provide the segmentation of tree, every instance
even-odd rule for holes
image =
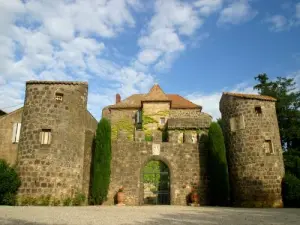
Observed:
[[[16,200],[16,196],[18,189],[21,185],[21,181],[19,177],[14,168],[10,167],[4,160],[0,159],[0,205],[15,205]]]
[[[209,146],[208,157],[208,170],[210,179],[211,201],[212,205],[224,206],[228,205],[229,193],[229,185],[228,168],[227,163],[225,146],[223,134],[221,128],[217,122],[212,122],[208,134],[208,142]]]
[[[277,99],[276,106],[276,110],[278,121],[282,145],[286,150],[291,149],[295,149],[300,151],[300,110],[299,112],[300,104],[300,91],[296,91],[296,84],[293,78],[287,78],[277,77],[277,80],[271,82],[266,74],[259,74],[255,79],[259,81],[259,84],[255,85],[254,89],[258,90],[259,94],[271,96]]]
[[[92,173],[91,204],[101,204],[108,199],[107,197],[110,180],[111,168],[110,170],[111,160],[111,127],[110,123],[106,118],[102,118],[98,124],[96,132],[95,144],[95,148],[93,156]]]

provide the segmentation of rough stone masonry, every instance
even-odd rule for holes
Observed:
[[[193,186],[199,192],[201,205],[209,204],[209,177],[207,171],[207,149],[205,142],[212,117],[202,111],[202,106],[197,105],[177,94],[165,94],[159,85],[154,85],[147,94],[135,94],[121,101],[121,96],[117,94],[116,103],[103,109],[102,115],[111,121],[112,129],[112,149],[111,180],[107,204],[113,204],[116,192],[122,186],[125,191],[125,203],[129,205],[144,205],[144,185],[142,173],[144,167],[150,160],[158,160],[166,164],[170,172],[170,203],[176,205],[186,205],[186,197]],[[73,196],[77,192],[84,193],[88,198],[90,182],[90,171],[93,147],[93,141],[98,121],[87,110],[88,83],[84,82],[44,81],[28,81],[26,87],[24,107],[7,114],[0,114],[0,158],[6,159],[11,165],[16,165],[21,177],[22,185],[19,191],[19,197],[36,197],[47,195],[60,200]],[[278,207],[282,206],[281,189],[281,182],[284,175],[283,158],[275,107],[276,99],[266,96],[230,93],[223,93],[220,104],[227,146],[227,155],[232,193],[231,197],[235,206],[251,206],[258,207],[265,206]],[[166,129],[168,133],[168,140],[162,140],[162,133]]]

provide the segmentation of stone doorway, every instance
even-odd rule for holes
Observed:
[[[152,160],[147,163],[143,169],[143,204],[146,205],[169,205],[170,203],[170,172],[168,166],[163,162],[159,160]]]

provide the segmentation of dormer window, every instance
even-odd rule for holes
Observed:
[[[63,98],[63,94],[61,93],[56,93],[55,96],[56,101],[58,102],[62,102]]]

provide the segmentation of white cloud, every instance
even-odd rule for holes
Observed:
[[[269,26],[270,31],[277,32],[279,32],[289,30],[300,25],[300,2],[296,4],[292,4],[290,3],[284,4],[283,9],[286,10],[293,11],[293,14],[289,16],[284,16],[279,14],[270,16],[269,14],[266,19],[263,22],[270,24],[270,28]]]
[[[236,25],[253,19],[258,13],[258,12],[251,7],[247,0],[239,0],[230,4],[225,8],[221,11],[220,16],[218,20],[218,24],[232,24]]]
[[[45,0],[37,1],[25,1],[12,0],[8,1],[0,1],[0,13],[3,18],[0,22],[0,77],[0,108],[5,108],[14,104],[23,102],[25,81],[34,79],[53,80],[92,80],[98,82],[113,80],[120,83],[120,88],[123,84],[129,92],[138,91],[153,81],[153,76],[140,72],[130,70],[126,67],[111,63],[112,67],[103,68],[101,56],[106,49],[104,42],[108,38],[117,36],[127,27],[136,26],[131,10],[138,10],[141,6],[138,0],[103,0],[49,1]],[[101,67],[104,73],[111,72],[95,79],[89,71],[101,72]],[[12,106],[8,111],[14,110]]]
[[[180,41],[179,37],[173,29],[169,28],[164,28],[166,29],[159,29],[154,31],[148,36],[142,37],[139,41],[139,45],[143,48],[150,49],[159,50],[163,52],[171,52],[180,51],[184,49],[185,48],[184,44]]]
[[[74,39],[75,28],[74,30],[74,25],[69,18],[50,18],[52,19],[47,19],[44,24],[49,33],[49,35],[55,39],[66,41],[71,40],[73,37]]]
[[[156,61],[159,56],[160,56],[161,52],[157,50],[151,49],[147,49],[143,50],[143,51],[139,53],[138,58],[139,61],[144,64],[151,64]]]
[[[282,31],[288,28],[288,21],[284,16],[280,15],[273,15],[275,16],[268,17],[265,21],[265,22],[270,24],[271,26],[268,28],[272,31],[277,32]]]
[[[199,7],[199,13],[204,16],[208,16],[213,13],[221,9],[222,8],[223,0],[199,0],[194,3],[194,4],[198,9]]]
[[[154,10],[155,12],[148,25],[146,32],[142,35],[138,41],[138,45],[142,48],[138,54],[138,60],[140,61],[133,64],[137,67],[142,67],[139,63],[150,66],[153,65],[156,70],[170,68],[172,63],[178,54],[186,49],[185,44],[182,40],[184,38],[193,36],[198,28],[203,24],[203,20],[199,17],[198,12],[199,8],[192,4],[178,0],[157,0],[154,5]]]
[[[236,85],[232,88],[223,88],[225,89],[218,92],[214,92],[210,94],[196,93],[192,93],[185,96],[188,99],[193,102],[202,106],[203,108],[203,112],[210,114],[213,118],[215,120],[222,117],[221,116],[219,109],[219,102],[221,98],[223,92],[245,93],[250,94],[255,94],[257,93],[250,84],[245,82],[246,83],[241,83]]]
[[[296,18],[300,20],[300,1],[297,5],[296,3]]]

